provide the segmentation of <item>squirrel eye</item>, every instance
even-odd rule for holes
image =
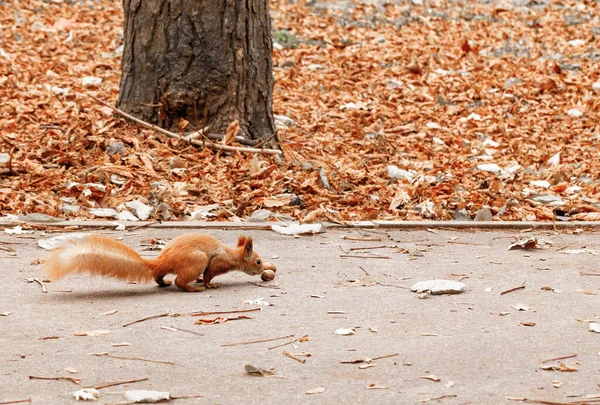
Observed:
[[[260,265],[261,264],[261,260],[259,258],[256,262],[257,265]]]

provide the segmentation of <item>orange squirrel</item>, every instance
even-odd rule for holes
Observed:
[[[202,291],[206,288],[215,288],[219,285],[210,283],[213,278],[233,270],[238,270],[250,275],[259,275],[266,269],[276,270],[272,264],[264,264],[253,248],[253,242],[251,237],[240,236],[236,248],[230,248],[209,235],[187,234],[177,237],[167,244],[158,257],[154,259],[144,259],[132,248],[123,243],[108,237],[99,235],[91,235],[84,238],[69,240],[66,245],[50,252],[44,263],[46,274],[52,279],[59,279],[70,273],[88,273],[93,275],[110,276],[129,281],[148,281],[153,278],[161,287],[169,286],[172,282],[163,280],[167,274],[176,274],[175,283],[181,289],[191,292]],[[197,287],[188,285],[195,280],[203,283],[205,287]]]

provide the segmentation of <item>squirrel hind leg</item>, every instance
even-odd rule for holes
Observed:
[[[181,289],[185,291],[192,292],[200,292],[205,290],[204,286],[199,287],[191,286],[190,283],[194,281],[198,278],[199,272],[194,269],[180,269],[177,276],[175,280],[175,284]]]
[[[154,277],[154,279],[160,288],[161,287],[167,287],[171,285],[172,283],[173,282],[164,280],[164,275],[158,275]]]

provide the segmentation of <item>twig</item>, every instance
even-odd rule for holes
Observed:
[[[554,361],[566,359],[573,358],[577,356],[579,354],[577,353],[574,354],[560,357],[558,357],[549,359],[541,361],[540,364],[542,364]]]
[[[21,403],[32,402],[31,398],[27,398],[22,400],[18,400],[10,401],[0,402],[0,405],[5,405]]]
[[[515,287],[504,291],[500,293],[500,295],[504,295],[515,291],[520,290],[525,288],[525,282],[527,281],[524,281],[521,286]]]
[[[297,357],[291,353],[285,350],[281,353],[284,355],[301,363],[305,363],[306,361],[306,359],[301,359]]]
[[[517,398],[507,397],[508,400],[517,401],[528,403],[540,404],[545,405],[583,405],[600,402],[600,399],[586,399],[582,401],[568,402],[560,402],[544,400],[537,400],[525,398]]]
[[[203,398],[203,395],[188,395],[176,396],[170,395],[170,398],[174,400],[181,399],[190,399],[199,398]]]
[[[376,357],[370,359],[373,361],[382,359],[386,358],[395,357],[399,355],[399,353],[392,353],[394,354],[390,354]]]
[[[389,284],[382,283],[376,280],[361,266],[358,267],[368,276],[372,278],[376,285],[380,285],[381,286],[398,288],[405,289],[410,289],[409,287],[401,286],[397,285]]]
[[[344,236],[343,238],[344,240],[359,241],[380,241],[383,240],[379,237],[358,237]]]
[[[218,314],[222,314],[243,313],[256,311],[260,311],[262,309],[259,307],[257,308],[241,310],[221,311],[204,312],[204,311],[197,312],[193,312],[188,315],[192,316],[204,316]]]
[[[128,228],[126,229],[129,231],[137,230],[143,228],[152,226],[156,224],[160,224],[163,222],[161,221],[157,221],[153,222],[149,222],[145,224],[140,225]]]
[[[168,137],[180,140],[196,146],[207,146],[211,148],[219,150],[265,154],[276,155],[282,155],[283,151],[272,149],[263,149],[240,147],[231,146],[213,143],[206,144],[206,143],[184,137],[139,119],[89,94],[86,94],[97,102],[111,109],[121,115],[139,124],[152,129]]]
[[[155,363],[171,365],[175,365],[177,363],[172,362],[156,360],[142,358],[137,356],[133,357],[118,356],[112,355],[108,353],[94,353],[90,355],[93,355],[99,357],[107,357],[115,359],[130,360],[141,361]]]
[[[374,256],[357,255],[343,254],[339,256],[342,258],[355,258],[374,259],[392,259],[388,256],[378,255],[379,256],[372,255]]]
[[[48,292],[46,287],[44,283],[40,280],[36,278],[34,278],[33,281],[37,283],[42,287],[42,291],[43,293],[47,293]]]
[[[30,374],[29,379],[48,380],[57,380],[57,381],[61,380],[70,381],[74,383],[75,384],[80,384],[80,383],[82,379],[81,378],[69,377],[47,377],[31,376]]]
[[[101,389],[115,386],[120,385],[134,383],[141,382],[149,380],[149,378],[141,378],[143,379],[127,380],[123,381],[111,382],[100,384],[87,386],[84,388],[90,388]]]
[[[594,273],[584,272],[580,272],[580,275],[583,276],[600,276],[600,273]]]
[[[392,246],[382,245],[381,246],[363,247],[354,247],[349,249],[350,251],[363,250],[375,249],[386,248],[396,248],[396,246]]]
[[[249,139],[240,136],[236,136],[235,138],[236,142],[249,146],[256,147],[257,143],[258,143],[257,140]],[[223,137],[223,135],[213,133],[209,133],[206,137],[211,140],[214,140],[221,141]],[[192,134],[185,136],[189,138],[194,134]]]
[[[166,313],[157,315],[155,315],[151,316],[134,321],[131,322],[123,325],[123,327],[125,327],[138,323],[148,320],[157,318],[169,316],[169,312]]]
[[[294,337],[293,333],[290,335],[274,338],[266,339],[250,341],[244,341],[226,344],[222,344],[221,347],[237,346],[242,345],[246,345],[251,344],[268,342],[278,340]]]
[[[468,245],[477,246],[490,246],[486,244],[484,244],[476,243],[460,241],[455,241],[449,240],[451,241],[447,241],[447,243],[452,244]]]
[[[281,347],[291,344],[293,344],[299,341],[303,338],[309,337],[307,336],[309,335],[305,335],[301,337],[296,339],[292,339],[291,341],[273,346],[268,348],[268,350],[270,350]]]
[[[177,331],[181,331],[193,334],[200,336],[206,336],[203,334],[195,331],[179,328],[178,328],[170,326],[171,327],[161,327],[161,329],[168,329],[166,330],[172,329]]]
[[[446,394],[438,397],[423,399],[419,401],[423,403],[433,401],[437,401],[446,398],[453,398],[458,396],[455,394]]]

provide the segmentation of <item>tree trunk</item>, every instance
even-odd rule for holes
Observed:
[[[275,129],[272,111],[272,96],[273,88],[271,27],[267,0],[123,0],[125,21],[124,28],[124,46],[119,98],[117,105],[120,109],[146,121],[168,128],[176,127],[182,119],[188,120],[194,130],[209,127],[209,133],[224,134],[228,125],[237,118],[243,136],[252,139],[263,139],[275,135]]]

